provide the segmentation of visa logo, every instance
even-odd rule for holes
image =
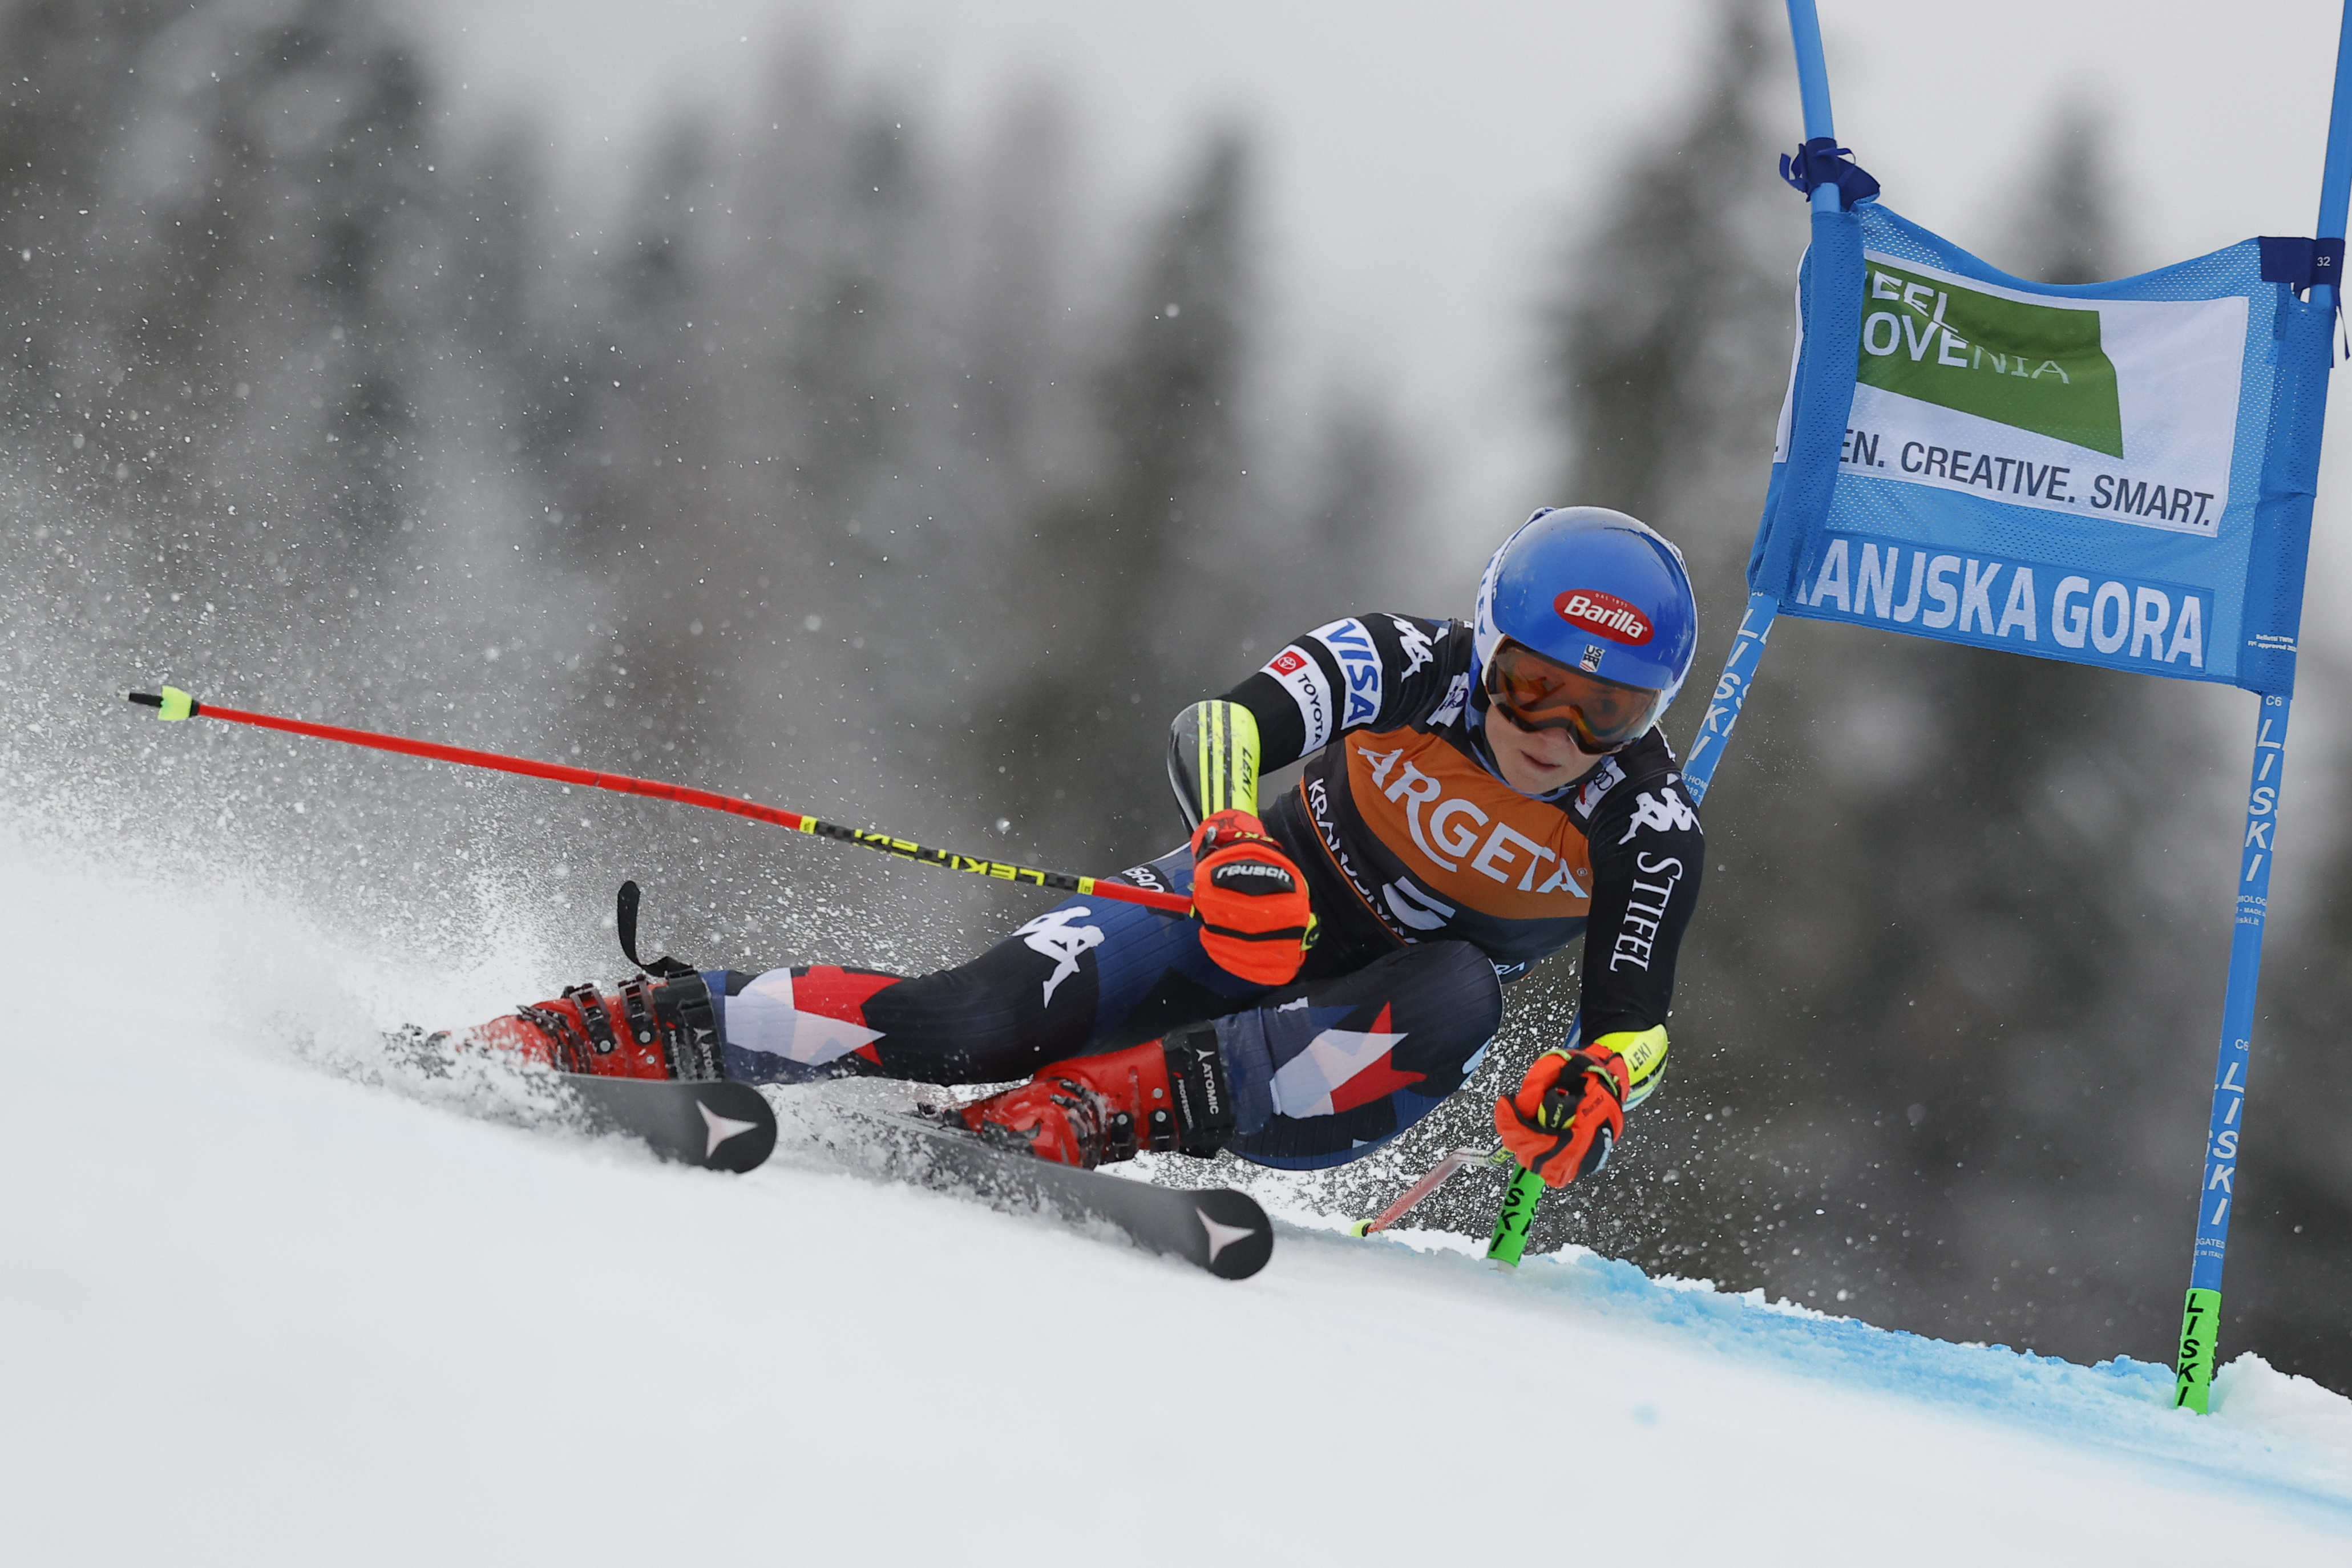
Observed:
[[[1380,710],[1382,690],[1381,664],[1369,631],[1360,621],[1351,618],[1335,622],[1311,634],[1330,649],[1343,668],[1347,703],[1342,729],[1372,722]]]

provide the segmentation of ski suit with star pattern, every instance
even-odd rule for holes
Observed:
[[[1238,1109],[1237,1155],[1289,1170],[1334,1165],[1380,1147],[1431,1110],[1478,1068],[1502,1018],[1502,984],[1581,934],[1584,945],[1580,1026],[1585,1037],[1665,1023],[1679,942],[1697,897],[1705,844],[1669,746],[1656,730],[1549,796],[1529,797],[1503,782],[1486,748],[1468,625],[1372,613],[1333,622],[1295,640],[1224,696],[1256,718],[1266,773],[1307,758],[1298,784],[1261,805],[1265,825],[1304,871],[1320,925],[1296,982],[1269,991],[1223,973],[1202,952],[1196,922],[1084,895],[1064,901],[963,965],[918,977],[834,965],[709,973],[730,1078],[772,1082],[856,1073],[946,1084],[1009,1082],[1066,1058],[1118,1050],[1191,1025],[1213,1021]],[[1189,891],[1191,855],[1184,847],[1121,874],[1139,886]]]

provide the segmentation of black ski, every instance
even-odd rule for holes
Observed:
[[[665,1160],[738,1173],[751,1171],[768,1158],[777,1141],[775,1114],[763,1096],[750,1085],[726,1080],[677,1081],[558,1074],[563,1091],[580,1106],[592,1128],[622,1132],[643,1141]]]
[[[592,1131],[619,1132],[640,1140],[665,1160],[740,1173],[754,1169],[769,1157],[778,1138],[774,1110],[754,1087],[732,1081],[641,1079],[562,1072],[543,1073],[534,1068],[507,1078],[508,1089],[479,1110],[534,1123],[570,1112]],[[447,1079],[461,1057],[451,1035],[406,1026],[382,1035],[386,1054],[394,1065],[425,1080]]]
[[[1274,1247],[1270,1222],[1255,1198],[1235,1190],[1169,1188],[1041,1161],[1018,1151],[997,1148],[963,1131],[909,1116],[830,1101],[824,1110],[855,1132],[859,1142],[852,1155],[870,1150],[879,1169],[929,1188],[977,1197],[993,1206],[1016,1212],[1046,1212],[1068,1222],[1108,1224],[1146,1250],[1181,1258],[1226,1279],[1246,1279],[1265,1266]]]

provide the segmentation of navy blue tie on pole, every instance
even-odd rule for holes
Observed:
[[[1685,766],[1688,795],[1703,799],[1753,682],[1775,617],[1787,614],[2147,674],[2236,685],[2260,700],[2227,991],[2176,1386],[2176,1405],[2208,1409],[2245,1092],[2275,829],[2352,176],[2352,0],[2345,10],[2316,237],[2262,237],[2130,279],[2062,287],[2012,278],[1889,210],[1836,140],[1813,0],[1788,0],[1806,137],[1781,174],[1811,199],[1811,241],[1799,276],[1799,342],[1748,574],[1749,605]]]
[[[1880,190],[1879,182],[1851,162],[1851,150],[1836,146],[1834,137],[1823,136],[1807,140],[1793,155],[1782,155],[1779,163],[1782,180],[1808,196],[1823,183],[1836,185],[1842,207],[1849,208],[1876,196]]]

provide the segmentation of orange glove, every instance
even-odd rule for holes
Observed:
[[[1629,1068],[1620,1053],[1604,1047],[1545,1052],[1530,1066],[1517,1094],[1497,1100],[1494,1121],[1502,1141],[1522,1167],[1537,1171],[1549,1185],[1558,1187],[1603,1166],[1624,1129],[1623,1103],[1630,1087]]]
[[[1268,987],[1288,984],[1301,967],[1312,916],[1302,873],[1256,816],[1234,808],[1205,817],[1193,836],[1194,875],[1192,894],[1204,949],[1215,964],[1236,977]]]

